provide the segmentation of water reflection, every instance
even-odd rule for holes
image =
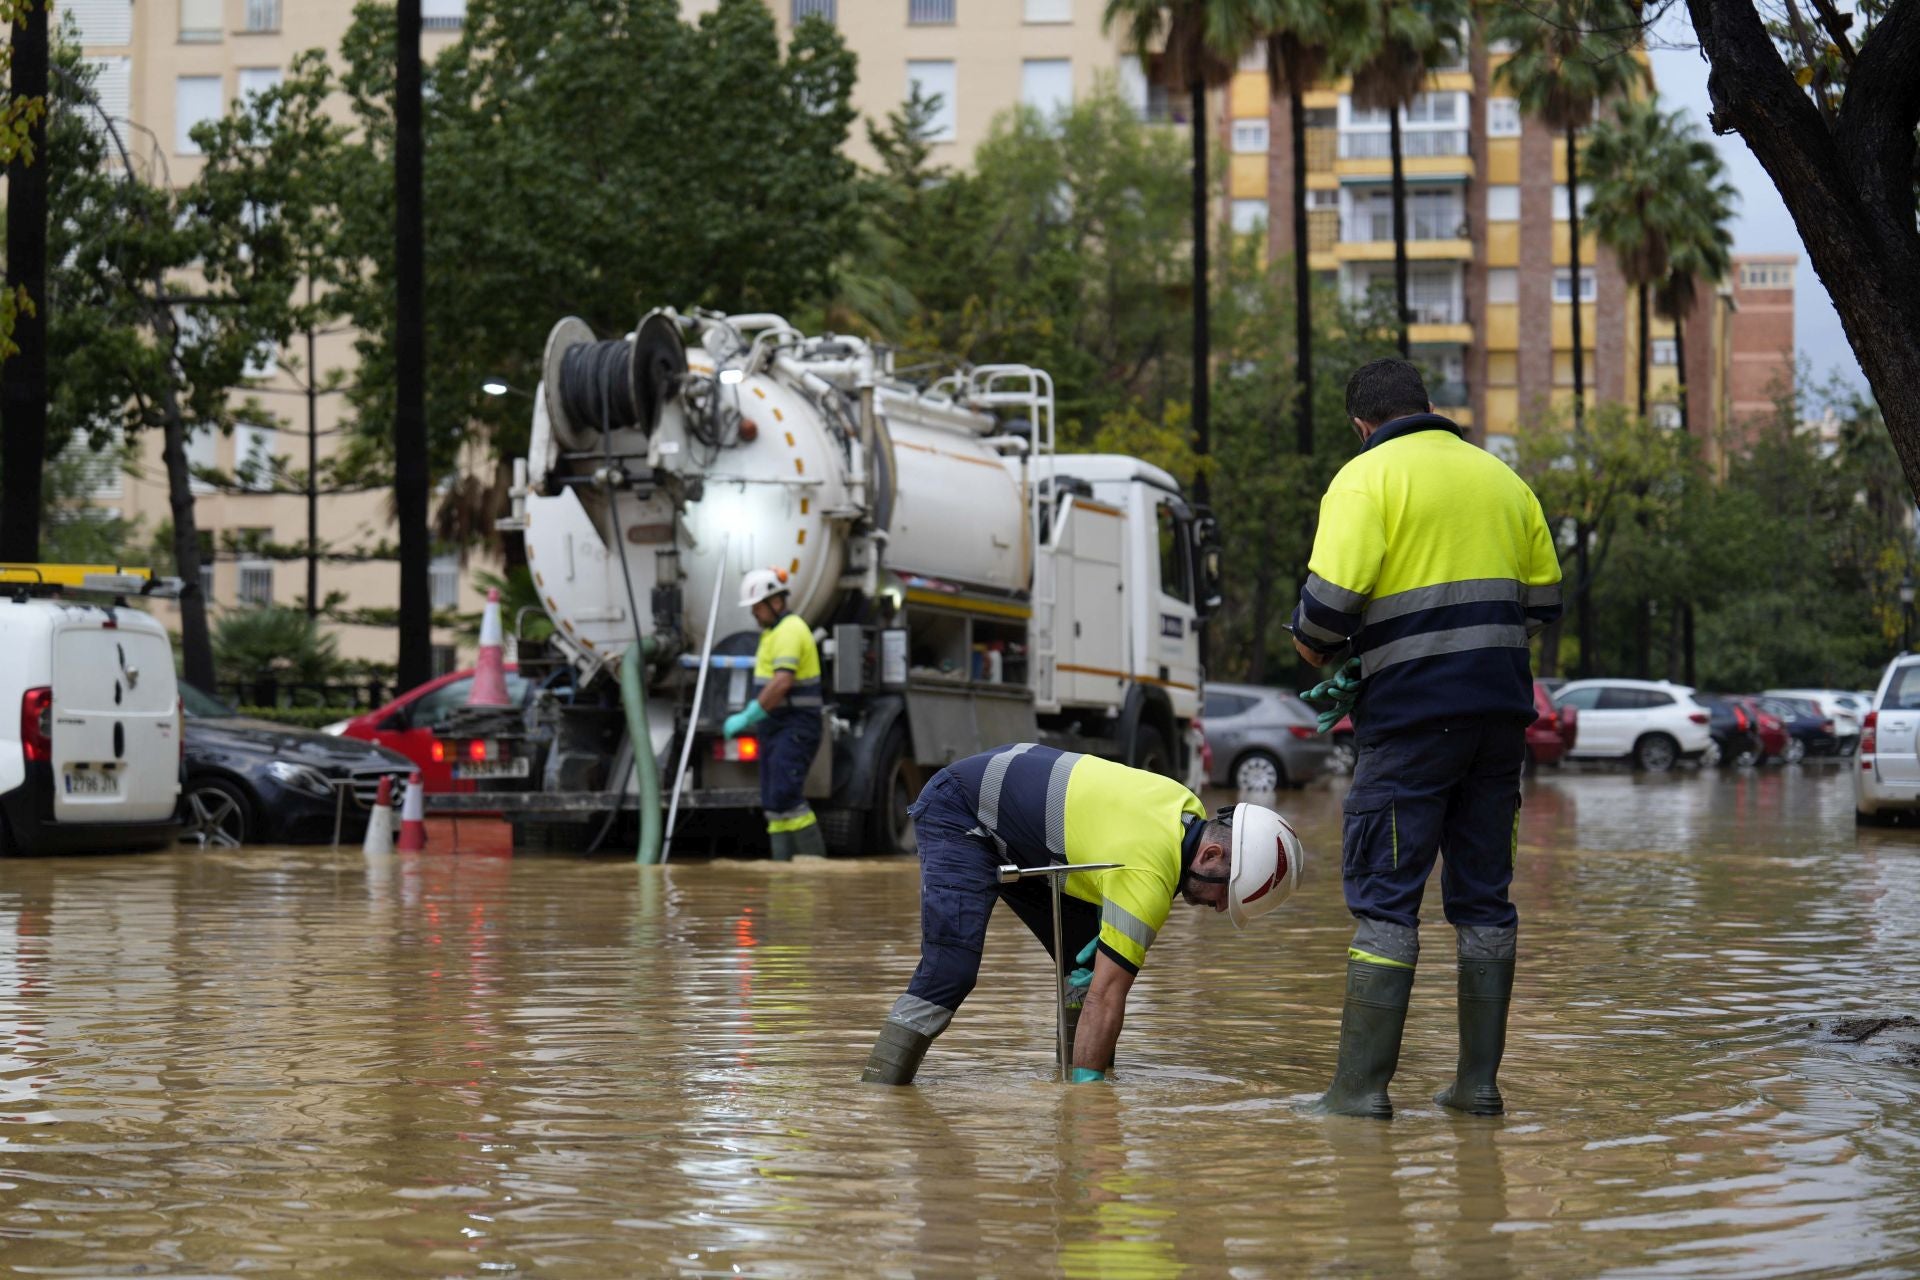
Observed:
[[[1337,883],[1338,784],[1280,797],[1317,858],[1302,896],[1258,934],[1178,910],[1138,987],[1113,1086],[1064,1089],[1051,1082],[1048,970],[1016,922],[996,921],[978,990],[911,1090],[870,1089],[854,1082],[872,1033],[917,955],[916,871],[910,864],[717,862],[642,869],[611,860],[255,852],[0,865],[0,1270],[191,1275],[298,1266],[341,1275],[1258,1274],[1750,1276],[1920,1267],[1915,1072],[1868,1045],[1831,1044],[1808,1024],[1854,1011],[1920,1012],[1920,833],[1852,830],[1845,772],[1779,769],[1657,778],[1567,771],[1528,783],[1516,891],[1524,917],[1503,1122],[1454,1118],[1427,1102],[1453,1065],[1451,936],[1432,919],[1390,1125],[1303,1118],[1292,1104],[1322,1087],[1333,1060],[1347,923]]]

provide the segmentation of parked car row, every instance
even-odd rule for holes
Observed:
[[[1862,718],[1857,767],[1852,772],[1855,782],[1856,822],[1861,825],[1880,825],[1920,811],[1920,655],[1904,654],[1891,660]]]

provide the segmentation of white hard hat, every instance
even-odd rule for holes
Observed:
[[[1244,929],[1249,921],[1283,904],[1297,890],[1304,867],[1304,849],[1296,833],[1279,814],[1262,806],[1242,802],[1233,807],[1230,819],[1232,838],[1228,884],[1228,914],[1236,928]]]
[[[743,576],[738,607],[749,608],[774,596],[784,594],[788,591],[785,573],[777,568],[754,569]]]

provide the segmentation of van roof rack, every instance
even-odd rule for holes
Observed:
[[[156,577],[150,568],[114,565],[45,564],[35,563],[0,563],[0,586],[18,588],[27,593],[57,593],[71,591],[107,594],[117,596],[135,595],[160,598],[178,598],[182,588],[181,580],[173,577]]]

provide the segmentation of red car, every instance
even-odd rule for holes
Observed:
[[[1578,736],[1578,715],[1576,707],[1556,708],[1545,685],[1536,680],[1533,684],[1534,703],[1538,718],[1526,731],[1530,766],[1557,766],[1574,746]],[[1350,716],[1337,721],[1330,734],[1335,747],[1336,766],[1350,773],[1354,762],[1353,725]]]
[[[1782,759],[1788,750],[1790,735],[1783,721],[1776,715],[1766,709],[1758,698],[1742,697],[1734,700],[1744,709],[1757,727],[1761,753],[1755,764]]]
[[[467,706],[475,673],[470,669],[437,678],[411,690],[378,709],[363,713],[328,729],[345,736],[377,743],[407,756],[420,769],[426,793],[473,792],[475,779],[500,766],[489,760],[486,742],[443,738],[437,733],[453,711]],[[524,703],[530,686],[513,665],[506,666],[506,682],[509,698]],[[525,760],[504,762],[525,769]]]

